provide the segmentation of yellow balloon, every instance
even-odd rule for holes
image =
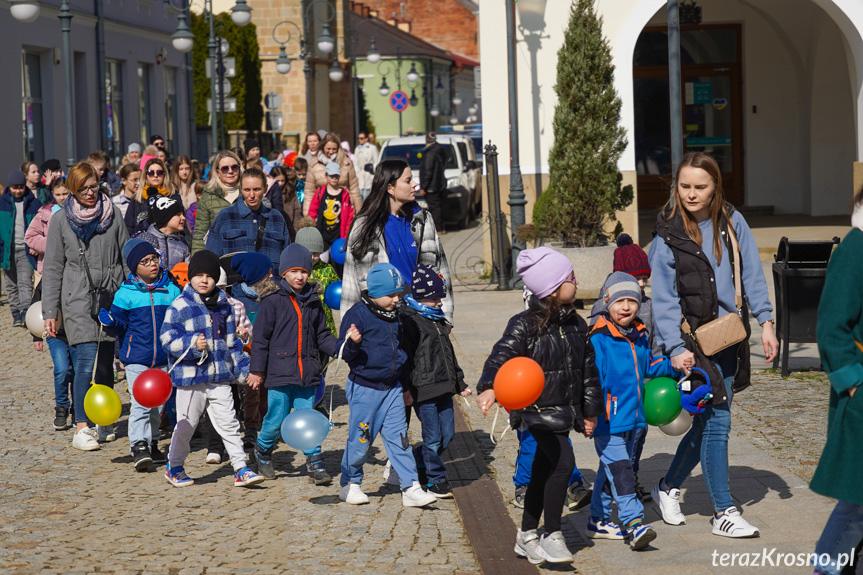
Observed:
[[[86,394],[84,400],[85,413],[90,421],[98,425],[105,426],[115,423],[120,417],[122,410],[122,403],[117,393],[111,388],[105,385],[93,384]]]

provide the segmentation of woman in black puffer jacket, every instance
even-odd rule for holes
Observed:
[[[584,373],[584,359],[587,342],[587,324],[575,311],[573,305],[577,284],[571,263],[565,256],[547,247],[521,251],[517,262],[519,275],[533,294],[527,310],[513,317],[486,362],[477,389],[480,393],[477,402],[484,415],[495,400],[493,386],[496,373],[506,361],[518,356],[532,358],[542,367],[546,384],[538,400],[529,407],[511,412],[511,425],[528,429],[536,440],[537,449],[526,494],[521,528],[517,535],[515,552],[535,564],[543,562],[569,563],[573,561],[560,531],[561,511],[565,500],[568,483],[574,467],[574,456],[567,439],[572,428],[589,436],[596,423],[596,417],[603,411],[600,385],[597,376]],[[545,511],[545,533],[540,541],[536,533],[540,515]]]

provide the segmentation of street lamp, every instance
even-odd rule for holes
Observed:
[[[437,117],[441,114],[437,105],[433,103],[430,109],[429,114],[433,117]]]
[[[344,78],[344,69],[339,65],[337,56],[334,56],[332,65],[329,70],[329,77],[331,81],[336,82],[341,82]]]
[[[415,93],[415,89],[411,88],[411,95],[409,101],[410,106],[415,108],[418,104],[418,98],[417,98]]]
[[[379,93],[384,97],[388,96],[390,92],[390,89],[386,81],[386,80],[385,76],[382,80],[381,86],[379,88]]]
[[[377,50],[376,45],[375,37],[371,36],[370,39],[370,45],[368,53],[366,58],[369,63],[376,64],[381,60],[381,53]]]
[[[32,23],[37,19],[40,13],[40,8],[38,2],[31,0],[8,0],[10,5],[10,11],[14,19],[21,23]]]
[[[458,91],[456,91],[454,96],[452,100],[452,104],[455,106],[459,106],[462,102],[462,98],[460,96]]]
[[[177,30],[172,36],[172,45],[178,52],[187,53],[192,50],[194,42],[194,36],[191,32],[188,25],[188,17],[185,12],[181,12],[178,16],[178,23]]]
[[[419,78],[419,74],[417,72],[416,68],[416,64],[412,61],[411,66],[409,71],[406,76],[407,80],[412,83],[417,82]]]
[[[252,8],[247,5],[246,0],[237,0],[235,5],[231,10],[231,18],[235,25],[242,27],[246,25],[250,22],[252,14]]]
[[[286,50],[283,44],[280,48],[279,55],[276,61],[276,67],[277,71],[281,74],[288,74],[291,70],[291,60],[287,57]]]
[[[328,21],[323,26],[321,35],[318,40],[317,47],[320,52],[324,54],[328,54],[332,52],[335,46],[335,40],[331,35]]]

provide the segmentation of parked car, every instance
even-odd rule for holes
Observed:
[[[444,147],[447,159],[445,173],[447,184],[442,206],[445,224],[455,225],[461,228],[467,227],[472,219],[481,211],[481,165],[477,162],[474,144],[468,136],[453,134],[438,134],[436,141]],[[407,160],[415,178],[419,181],[419,171],[423,152],[425,148],[425,136],[411,136],[390,139],[383,144],[379,158],[397,157]],[[426,204],[423,200],[418,198],[421,204]]]

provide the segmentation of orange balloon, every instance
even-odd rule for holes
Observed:
[[[178,262],[171,271],[174,276],[182,289],[189,282],[188,276],[188,264],[184,262]]]
[[[250,354],[251,352],[251,341],[250,341],[244,345],[243,350],[245,353]]]
[[[504,363],[497,373],[493,386],[496,400],[502,407],[509,410],[522,409],[534,403],[540,396],[544,387],[544,373],[540,365],[535,361],[526,357],[515,357]]]

